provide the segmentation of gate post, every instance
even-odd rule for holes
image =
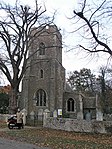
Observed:
[[[27,111],[28,110],[24,109],[21,111],[23,114],[23,124],[26,125],[26,121]]]

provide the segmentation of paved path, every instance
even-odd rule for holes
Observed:
[[[18,130],[17,128],[11,129],[10,129],[7,127],[3,128],[0,128],[0,131],[7,131]],[[33,129],[31,128],[36,129],[38,128],[39,129],[43,127],[36,127],[28,126],[24,126],[24,130],[26,128],[30,128]]]
[[[26,143],[25,142],[21,142],[14,140],[7,139],[5,138],[1,138],[0,136],[0,149],[49,149],[51,148],[43,147],[39,147],[35,145]],[[0,128],[0,131],[12,131],[10,129],[6,128]],[[25,128],[29,128],[31,127],[27,127]]]
[[[42,147],[38,147],[35,145],[30,144],[21,142],[18,142],[14,140],[4,139],[5,138],[0,138],[0,149],[50,149],[48,148]]]

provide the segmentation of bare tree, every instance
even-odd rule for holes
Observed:
[[[99,80],[100,90],[100,99],[101,97],[103,111],[106,113],[110,112],[110,109],[112,105],[112,100],[111,96],[112,92],[112,84],[111,80],[112,72],[111,66],[110,68],[106,66],[107,67],[103,66],[101,68],[100,66],[100,71],[99,75],[97,79]]]
[[[73,11],[74,13],[74,21],[75,19],[78,27],[75,31],[80,31],[81,34],[83,39],[85,39],[86,44],[79,44],[79,47],[84,50],[90,53],[98,53],[96,54],[103,52],[109,54],[109,56],[112,56],[112,50],[110,46],[111,46],[111,31],[110,29],[112,25],[111,26],[112,18],[112,1],[108,0],[97,0],[99,1],[94,0],[92,1],[88,0],[84,0],[77,6],[81,5],[80,6],[77,10],[77,8]]]
[[[31,34],[34,27],[38,27],[45,28],[45,26],[53,22],[54,17],[50,18],[46,16],[45,15],[46,10],[45,6],[44,9],[40,6],[38,6],[37,0],[35,2],[35,8],[33,11],[29,6],[25,6],[18,4],[18,0],[14,6],[9,5],[2,3],[0,3],[0,11],[2,12],[0,18],[0,69],[7,78],[12,88],[9,103],[9,107],[10,113],[12,113],[16,112],[17,106],[17,101],[19,90],[19,86],[25,72],[27,68],[27,62],[29,58],[28,53],[32,37]],[[35,34],[32,35],[34,36],[37,34],[36,31]]]

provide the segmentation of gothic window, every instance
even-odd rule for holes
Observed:
[[[39,55],[45,55],[45,46],[43,42],[41,44],[40,42],[39,49]]]
[[[37,91],[36,98],[36,106],[46,106],[46,94],[44,90],[40,89]]]
[[[70,97],[67,101],[67,111],[70,112],[74,112],[74,100],[71,98]]]
[[[40,73],[40,78],[43,78],[44,76],[44,72],[41,68]]]

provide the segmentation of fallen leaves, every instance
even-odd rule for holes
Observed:
[[[25,127],[27,128],[19,130],[17,129],[13,129],[8,131],[0,132],[0,137],[6,137],[10,139],[14,139],[18,141],[22,141],[34,144],[41,147],[49,147],[52,149],[108,149],[112,149],[112,135],[110,134],[99,134],[81,133],[69,132],[60,130],[56,130],[44,128],[32,127],[31,128]]]

